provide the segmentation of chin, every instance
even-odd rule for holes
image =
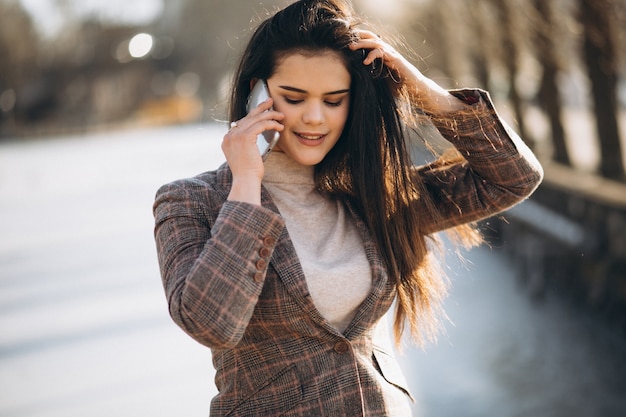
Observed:
[[[293,159],[298,163],[302,165],[309,166],[314,166],[318,164],[323,160],[323,156],[321,157],[307,157],[291,158]]]
[[[325,155],[304,155],[300,154],[298,155],[288,154],[290,158],[296,162],[301,165],[309,166],[313,166],[318,164],[323,160],[324,156]]]

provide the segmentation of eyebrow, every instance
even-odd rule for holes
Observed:
[[[305,90],[300,89],[295,87],[287,86],[279,86],[281,89],[298,93],[306,94],[309,93]],[[350,89],[340,89],[342,90],[338,90],[329,92],[322,94],[325,96],[332,95],[336,95],[340,94],[349,93]]]

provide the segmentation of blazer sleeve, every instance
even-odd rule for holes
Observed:
[[[266,208],[240,202],[225,201],[217,213],[212,213],[209,202],[204,200],[211,197],[211,190],[194,184],[190,179],[164,185],[157,193],[153,209],[155,218],[155,237],[160,268],[171,317],[186,332],[197,341],[211,348],[232,348],[241,340],[262,289],[269,261],[284,225],[280,215]]]
[[[442,117],[431,116],[431,120],[445,139],[452,143],[465,160],[452,165],[442,165],[436,162],[417,168],[416,173],[428,198],[420,198],[420,204],[427,204],[429,207],[421,207],[422,216],[421,221],[423,230],[428,233],[432,233],[463,224],[480,220],[503,211],[522,201],[533,193],[543,179],[543,171],[541,165],[530,149],[522,140],[497,114],[488,93],[482,90],[454,90],[450,93],[467,103],[467,110]]]

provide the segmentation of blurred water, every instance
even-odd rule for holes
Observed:
[[[209,397],[213,394],[210,358],[207,351],[182,333],[169,319],[160,281],[153,239],[151,206],[157,186],[176,178],[192,175],[221,163],[220,128],[213,126],[192,126],[183,128],[127,131],[0,145],[0,416],[171,416],[175,415],[202,416],[207,414]]]
[[[412,359],[407,372],[423,404],[415,404],[415,416],[466,417],[541,416],[562,417],[625,416],[626,409],[626,340],[603,324],[553,295],[548,295],[544,300],[532,301],[523,285],[516,281],[511,264],[499,254],[484,248],[472,251],[467,257],[471,263],[465,268],[456,264],[453,292],[447,302],[446,310],[452,322],[438,344],[427,348],[424,352],[412,351],[407,356]]]
[[[138,416],[206,416],[211,396],[215,394],[209,352],[182,333],[169,319],[159,277],[153,240],[151,206],[156,188],[166,182],[216,167],[224,160],[219,147],[223,126],[194,126],[99,133],[86,136],[0,144],[0,417]],[[446,308],[452,322],[438,344],[423,350],[407,347],[400,357],[416,399],[415,416],[577,416],[626,416],[626,342],[604,326],[551,296],[539,303],[531,303],[508,261],[486,247],[468,253],[464,263],[449,258],[449,267],[454,286]]]

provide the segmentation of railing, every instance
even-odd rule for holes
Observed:
[[[535,296],[540,296],[551,287],[599,313],[626,331],[626,184],[608,180],[556,165],[547,165],[545,181],[530,199],[508,211],[504,217],[506,221],[489,225],[495,232],[494,238],[502,242],[501,246],[519,263],[519,275]]]

